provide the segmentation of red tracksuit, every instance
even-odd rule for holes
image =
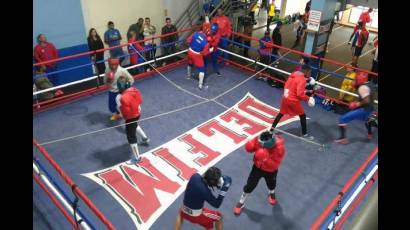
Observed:
[[[301,101],[309,101],[309,96],[305,95],[305,91],[306,81],[304,73],[298,71],[294,71],[289,77],[285,83],[284,88],[284,94],[282,98],[280,109],[280,113],[284,115],[287,114],[291,116],[300,115],[304,114],[304,110],[301,104]]]

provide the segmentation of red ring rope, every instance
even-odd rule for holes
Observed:
[[[74,186],[73,192],[77,194],[84,202],[90,209],[102,222],[108,229],[112,230],[116,229],[115,228],[112,224],[104,215],[82,191],[78,186]],[[71,188],[75,184],[72,179],[68,176],[54,160],[42,146],[38,144],[38,143],[33,137],[33,143],[39,150],[44,156],[47,160],[54,168],[57,172]]]
[[[76,225],[75,221],[73,220],[71,215],[69,215],[67,211],[64,208],[48,189],[39,179],[38,176],[33,173],[33,178],[37,183],[40,187],[47,195],[51,200],[57,207],[62,213],[69,222],[73,227],[75,229],[79,229]]]
[[[357,170],[349,180],[344,186],[340,192],[331,202],[327,207],[323,213],[318,217],[314,223],[310,228],[311,229],[318,229],[325,219],[333,209],[338,202],[342,196],[340,193],[346,193],[347,191],[357,179],[361,174],[368,164],[378,153],[378,147],[376,147],[371,153],[367,159],[366,160]]]

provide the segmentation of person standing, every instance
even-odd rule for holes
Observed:
[[[115,29],[114,23],[111,21],[109,21],[107,25],[108,25],[108,29],[104,34],[104,42],[110,47],[119,46],[122,39],[122,37],[118,29]],[[118,47],[116,48],[110,49],[110,57],[115,58],[119,58],[121,64],[124,59],[124,53],[122,47]]]
[[[370,10],[362,12],[357,23],[357,24],[354,29],[352,34],[350,36],[348,42],[348,44],[351,44],[351,41],[353,37],[359,28],[364,27],[362,26],[366,27],[366,24],[371,22],[372,18],[371,20],[370,13],[374,10],[371,8],[368,9]],[[361,26],[359,26],[359,23],[361,23]]]
[[[308,105],[311,107],[315,106],[315,100],[311,95],[310,97],[306,95],[305,90],[307,80],[309,81],[309,85],[314,85],[315,83],[314,79],[305,77],[310,69],[305,65],[302,66],[304,72],[298,71],[292,72],[286,81],[284,87],[284,93],[281,100],[280,110],[273,122],[270,130],[273,131],[276,127],[282,117],[287,114],[291,116],[299,115],[302,131],[302,137],[312,140],[314,139],[313,136],[308,135],[307,130],[306,119],[306,115],[300,101],[308,102]]]
[[[285,141],[283,137],[273,134],[269,131],[265,131],[260,135],[251,140],[246,143],[245,148],[246,152],[250,153],[254,153],[253,161],[254,163],[250,173],[248,177],[246,185],[243,188],[243,192],[238,202],[234,208],[233,211],[235,215],[239,215],[244,207],[245,201],[248,196],[256,187],[260,179],[264,178],[268,188],[268,203],[274,206],[277,202],[275,192],[277,176],[280,165],[285,156]]]
[[[143,42],[138,41],[136,32],[132,31],[130,31],[130,36],[131,36],[128,41],[129,44],[127,48],[128,48],[128,52],[130,56],[130,64],[133,65],[144,62],[144,56],[143,58],[144,51]],[[139,66],[129,70],[132,75],[138,74],[143,72],[143,67]]]
[[[169,34],[170,33],[174,33],[174,34],[161,37],[161,44],[163,45],[164,55],[165,56],[172,54],[176,52],[176,41],[177,43],[179,37],[178,35],[176,26],[172,24],[171,19],[172,18],[167,17],[165,21],[166,21],[166,25],[162,28],[161,33],[161,35]],[[173,56],[171,59],[170,57],[171,63],[174,59],[174,57]],[[167,64],[164,60],[163,65]]]
[[[152,40],[146,40],[145,43],[145,49],[148,50],[145,54],[146,56],[146,60],[149,61],[155,58],[156,50],[156,45],[153,38]],[[154,36],[156,32],[156,27],[152,25],[151,25],[149,16],[148,18],[147,16],[145,19],[143,30],[144,39]],[[155,67],[156,65],[155,61],[152,65]],[[150,68],[147,68],[147,71],[150,71]]]
[[[375,49],[372,53],[374,56],[372,61],[372,65],[371,72],[378,73],[378,36],[376,36],[373,40],[373,42],[372,42]],[[372,81],[377,87],[378,83],[378,76],[371,74],[369,76],[370,81]]]
[[[249,48],[247,47],[251,47],[251,39],[253,31],[253,23],[247,23],[244,27],[244,34],[248,37],[243,37],[244,51],[244,55],[245,57],[249,57],[248,50],[249,52]]]
[[[100,37],[97,32],[96,29],[92,28],[89,30],[89,34],[87,39],[88,45],[90,51],[96,51],[102,49],[104,49],[104,45],[101,38]],[[96,52],[91,54],[91,58],[95,65],[97,71],[97,75],[99,75],[105,73],[106,68],[104,60],[104,51],[100,52]]]
[[[37,40],[38,44],[34,47],[34,58],[37,63],[45,62],[48,61],[59,58],[58,52],[56,48],[53,43],[48,42],[46,37],[44,34],[40,34],[37,36]],[[42,65],[37,68],[42,68],[42,69],[46,74],[47,72],[47,77],[49,80],[53,85],[54,86],[58,86],[60,81],[59,82],[58,75],[54,73],[52,74],[48,74],[58,70],[57,67],[57,63],[55,60],[54,62],[50,62]]]
[[[267,25],[267,30],[270,31],[270,25],[272,22],[275,15],[275,7],[274,0],[272,0],[270,4],[269,5],[268,10]]]
[[[232,33],[232,29],[231,22],[229,18],[230,17],[225,16],[223,10],[219,8],[217,11],[217,15],[213,18],[211,22],[212,24],[214,23],[218,24],[218,32],[221,38],[218,47],[223,49],[228,51],[229,39]],[[229,54],[225,52],[224,51],[223,57],[227,60],[228,60]],[[218,55],[222,52],[218,50]]]
[[[136,88],[132,86],[130,79],[124,76],[120,76],[117,80],[118,96],[117,94],[116,99],[117,107],[125,121],[126,136],[132,152],[130,160],[125,163],[130,164],[134,164],[140,162],[141,158],[138,147],[138,139],[137,134],[142,140],[140,144],[148,145],[149,139],[145,133],[137,121],[138,121],[141,115],[141,107],[143,100],[140,91]]]
[[[358,59],[361,55],[363,49],[366,44],[368,39],[369,33],[365,27],[362,21],[358,23],[359,27],[358,30],[355,32],[352,44],[352,51],[353,55],[352,62],[353,63],[356,65],[358,64]]]
[[[134,80],[132,76],[128,73],[128,71],[120,66],[119,65],[119,59],[117,58],[110,58],[108,61],[109,68],[106,71],[104,78],[104,83],[108,86],[109,90],[108,95],[108,105],[109,109],[112,114],[112,115],[109,120],[115,121],[121,118],[120,112],[118,110],[117,105],[116,98],[118,94],[118,90],[117,81],[120,76],[125,76],[132,85],[134,81]]]

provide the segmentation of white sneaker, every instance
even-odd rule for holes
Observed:
[[[148,138],[144,139],[141,139],[143,140],[139,143],[138,144],[144,145],[148,145],[148,144],[150,141],[150,139]]]
[[[306,135],[303,135],[303,138],[310,140],[314,140],[314,137],[308,134],[304,134]]]
[[[133,165],[138,163],[141,162],[142,158],[143,157],[140,157],[137,159],[133,157],[129,160],[125,162],[127,163],[125,164],[129,165]]]
[[[201,84],[199,84],[198,87],[201,91],[203,89],[203,85]]]

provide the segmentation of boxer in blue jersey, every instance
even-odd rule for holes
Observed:
[[[215,224],[215,228],[218,230],[222,229],[222,214],[217,211],[204,208],[205,201],[214,207],[219,208],[228,190],[232,183],[231,177],[227,176],[222,176],[220,169],[216,167],[212,167],[207,170],[203,176],[197,173],[192,175],[187,185],[184,196],[183,205],[177,217],[175,228],[175,230],[180,230],[183,220],[187,220],[194,224],[198,224],[207,229],[213,229]],[[216,187],[218,195],[216,196],[212,193],[211,188],[213,191]]]
[[[203,82],[205,74],[205,70],[204,57],[205,56],[212,52],[213,52],[214,48],[212,46],[210,49],[210,45],[207,39],[207,38],[206,34],[202,31],[198,31],[194,33],[187,39],[188,43],[190,47],[189,46],[188,53],[188,60],[187,75],[188,79],[191,78],[191,69],[194,64],[199,73],[198,78],[199,76],[199,82],[198,86],[202,91],[203,86]]]

